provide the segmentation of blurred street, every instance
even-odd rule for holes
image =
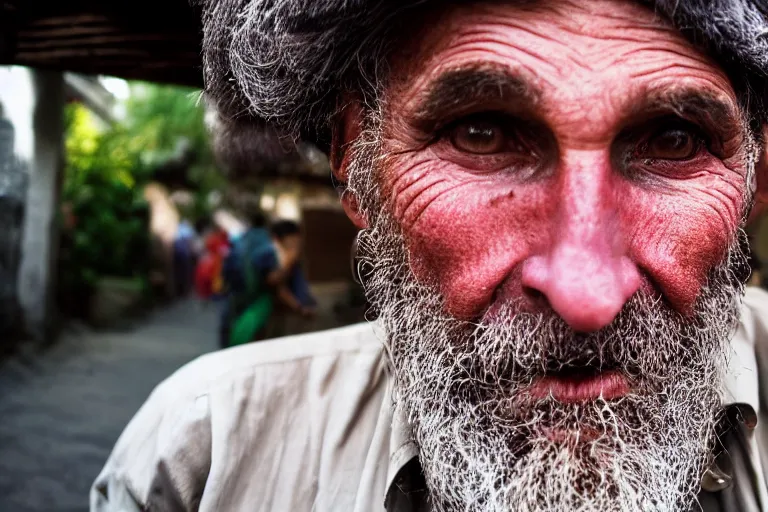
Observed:
[[[364,320],[365,302],[361,288],[351,279],[351,249],[358,231],[344,212],[330,176],[330,163],[319,148],[307,142],[264,160],[259,150],[217,155],[210,132],[212,109],[200,100],[202,76],[188,61],[168,74],[171,64],[183,62],[176,48],[156,69],[142,57],[137,69],[158,71],[124,75],[116,68],[41,69],[0,65],[0,512],[88,511],[88,492],[123,429],[157,384],[197,356],[219,349],[219,304],[209,302],[226,293],[242,304],[271,306],[241,311],[254,329],[229,340],[236,344],[264,337],[278,337],[334,328]],[[83,30],[66,17],[121,21],[115,30],[159,42],[143,21],[159,22],[157,16],[139,17],[133,27],[119,9],[135,12],[135,3],[111,2],[70,7],[66,2],[54,9],[11,0],[13,14],[49,27]],[[173,34],[174,45],[182,36],[195,59],[199,58],[197,19],[182,2],[157,36]],[[260,243],[247,245],[249,258],[234,257],[224,273],[229,252],[245,237]],[[282,268],[280,286],[268,286],[245,275],[267,275]],[[6,30],[0,1],[0,44]],[[161,46],[143,55],[162,53]]]
[[[98,332],[79,326],[69,328],[55,345],[46,352],[33,355],[20,354],[0,363],[0,512],[86,511],[88,506],[88,490],[104,463],[123,428],[157,384],[180,366],[202,354],[216,349],[216,308],[202,309],[194,300],[186,300],[152,314],[131,331]]]

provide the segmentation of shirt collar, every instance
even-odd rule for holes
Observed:
[[[412,428],[408,420],[407,415],[401,405],[395,404],[392,416],[392,424],[390,438],[390,454],[386,484],[387,494],[390,491],[402,468],[413,459],[418,457],[418,448],[413,437]],[[390,377],[388,380],[388,396],[392,397],[393,389],[392,385],[394,379]]]
[[[392,417],[392,426],[390,438],[390,456],[387,474],[385,502],[385,508],[388,512],[417,511],[422,509],[422,504],[427,498],[426,486],[418,456],[418,448],[412,434],[412,428],[404,411],[399,405],[395,405]],[[393,379],[389,378],[390,384]]]

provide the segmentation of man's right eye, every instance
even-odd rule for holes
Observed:
[[[451,142],[455,148],[462,152],[480,155],[488,155],[503,152],[508,145],[506,135],[503,129],[496,123],[480,120],[469,120],[460,122],[452,128],[449,136]]]
[[[451,161],[469,170],[486,172],[490,171],[532,169],[540,167],[543,163],[542,158],[555,147],[549,134],[543,126],[501,112],[483,112],[458,119],[440,129],[438,133],[436,149],[443,159]]]

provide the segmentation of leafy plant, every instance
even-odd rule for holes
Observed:
[[[143,187],[152,179],[155,169],[174,155],[181,141],[186,141],[195,151],[188,177],[197,190],[196,215],[206,215],[204,198],[209,191],[221,186],[221,180],[214,166],[204,122],[204,113],[192,90],[142,83],[132,83],[132,95],[125,105],[125,120],[101,127],[96,119],[82,104],[68,104],[65,110],[65,141],[66,155],[65,176],[62,189],[62,202],[68,213],[62,217],[62,236],[59,272],[59,288],[63,304],[85,304],[99,281],[107,276],[134,279],[144,282],[148,280],[150,243],[148,206],[143,197]]]

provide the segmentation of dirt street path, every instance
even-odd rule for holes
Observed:
[[[216,349],[216,312],[213,308],[202,310],[194,301],[179,303],[156,313],[130,332],[93,332],[83,328],[70,329],[53,348],[42,354],[15,357],[0,364],[0,512],[80,512],[88,509],[88,491],[123,428],[156,385],[180,366],[202,354]]]

